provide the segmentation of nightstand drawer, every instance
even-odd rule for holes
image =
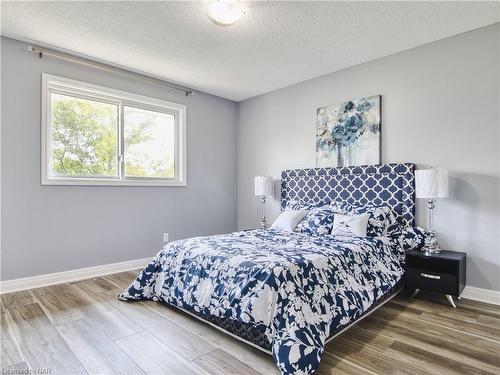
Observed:
[[[412,288],[432,290],[452,295],[458,295],[457,285],[458,285],[456,276],[443,273],[438,273],[419,269],[407,268],[407,286]]]
[[[408,268],[417,269],[424,269],[429,271],[432,273],[440,274],[457,275],[457,262],[451,261],[446,259],[432,258],[432,261],[428,258],[416,257],[408,257],[406,263]]]

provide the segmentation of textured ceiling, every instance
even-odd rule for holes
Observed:
[[[2,35],[21,40],[34,40],[154,74],[212,94],[238,101],[302,81],[500,21],[500,2],[246,2],[247,14],[237,23],[228,27],[217,26],[206,17],[207,2],[9,2],[2,1],[1,28]]]

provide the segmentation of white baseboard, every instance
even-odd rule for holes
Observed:
[[[23,278],[3,281],[0,282],[0,294],[2,294],[29,289],[42,287],[57,284],[77,281],[119,272],[122,272],[144,267],[151,261],[152,257],[104,265],[78,269]]]
[[[466,286],[462,292],[461,297],[482,302],[498,305],[500,305],[500,291],[498,291],[487,289],[478,288],[476,287]]]

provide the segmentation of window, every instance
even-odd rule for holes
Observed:
[[[185,124],[186,106],[119,91],[55,76],[42,74],[42,114],[42,185],[95,185],[186,186]]]

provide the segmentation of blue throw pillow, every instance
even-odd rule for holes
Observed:
[[[345,202],[337,200],[330,202],[331,209],[336,213],[343,214],[341,215],[346,215],[352,213],[354,208],[353,206]]]
[[[310,210],[310,209],[324,206],[330,203],[330,201],[329,200],[317,202],[303,202],[295,200],[291,200],[293,201],[287,201],[285,208],[286,209],[296,210],[301,209],[306,209]]]
[[[322,206],[324,207],[314,208],[310,210],[302,221],[296,226],[296,231],[313,235],[323,235],[330,234],[332,230],[334,217],[334,212],[326,206]]]
[[[394,212],[390,207],[385,205],[377,206],[370,205],[362,206],[353,205],[345,203],[341,203],[337,205],[339,208],[343,208],[346,213],[359,215],[368,214],[369,218],[367,232],[367,236],[377,237],[380,236],[389,236],[399,234],[401,229]]]
[[[414,249],[419,249],[424,246],[425,240],[427,233],[424,228],[416,227],[407,227],[403,229],[398,237],[401,248],[406,251]]]

